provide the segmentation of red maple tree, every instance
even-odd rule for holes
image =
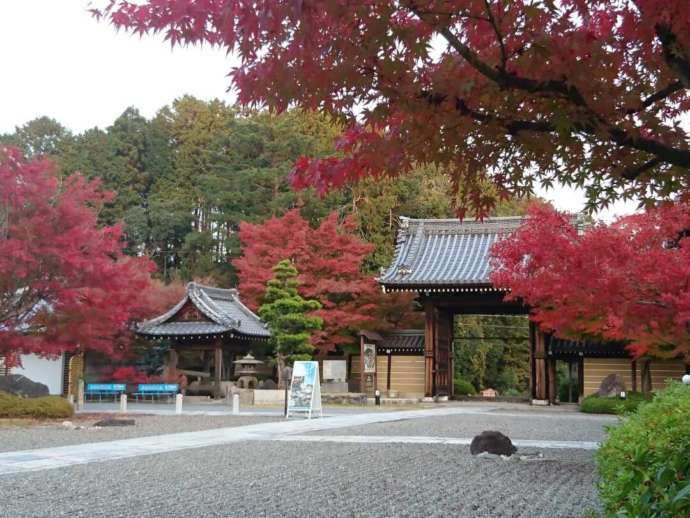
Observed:
[[[354,224],[349,218],[339,224],[337,213],[332,213],[316,228],[311,228],[298,209],[293,209],[281,217],[274,217],[261,224],[241,223],[239,237],[243,244],[243,256],[233,260],[240,279],[239,288],[243,301],[256,310],[260,305],[265,292],[267,281],[273,277],[272,269],[280,260],[288,259],[292,261],[299,272],[300,294],[306,298],[319,300],[323,307],[313,313],[324,320],[323,329],[314,333],[313,343],[322,355],[343,343],[352,343],[353,332],[364,327],[371,327],[377,320],[379,299],[382,295],[374,279],[361,273],[361,266],[364,259],[373,249],[373,245],[364,242],[354,234]]]
[[[126,324],[146,310],[140,295],[150,286],[150,273],[154,266],[148,259],[128,257],[123,254],[122,232],[120,226],[98,227],[97,211],[113,196],[100,190],[98,182],[89,182],[78,174],[58,179],[53,163],[45,158],[27,162],[15,148],[0,148],[0,355],[6,356],[9,364],[15,363],[19,354],[34,353],[51,357],[65,351],[94,350],[111,354],[124,348],[131,337]]]
[[[173,45],[205,43],[221,46],[238,56],[242,63],[230,73],[241,103],[283,110],[290,106],[323,110],[348,124],[332,157],[298,160],[293,174],[294,186],[313,185],[324,191],[363,177],[400,174],[420,163],[436,163],[453,175],[465,203],[485,213],[495,200],[487,192],[487,183],[495,185],[498,195],[530,192],[535,183],[586,185],[591,206],[598,206],[625,194],[648,199],[688,192],[690,164],[688,129],[678,122],[690,107],[690,20],[687,0],[569,0],[553,1],[457,0],[299,0],[272,1],[224,0],[102,0],[103,9],[94,11],[97,16],[105,15],[115,26],[139,33],[162,32]]]
[[[533,318],[544,329],[566,337],[627,341],[634,356],[649,355],[664,358],[681,356],[690,357],[690,204],[666,204],[639,214],[624,217],[609,225],[600,223],[578,230],[569,216],[543,204],[531,206],[528,220],[511,236],[497,243],[492,251],[494,258],[492,281],[494,285],[511,289],[508,298],[521,299],[531,308]]]
[[[161,315],[177,304],[184,296],[186,291],[186,283],[176,278],[167,283],[158,279],[152,279],[146,291],[142,292],[139,296],[139,306],[136,312],[139,319],[149,319]]]

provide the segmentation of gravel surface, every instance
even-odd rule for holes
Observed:
[[[400,421],[389,423],[382,423],[336,429],[326,431],[312,432],[313,435],[374,435],[397,436],[426,436],[471,438],[485,430],[494,430],[502,432],[512,439],[579,441],[601,441],[605,436],[605,426],[615,424],[617,421],[608,417],[597,417],[577,415],[554,415],[534,414],[525,412],[524,414],[496,415],[489,413],[485,414],[453,415]]]
[[[98,442],[172,433],[196,431],[217,428],[240,426],[284,420],[280,417],[260,416],[204,416],[200,415],[188,416],[164,416],[131,414],[126,416],[120,415],[103,415],[92,418],[84,416],[69,421],[77,426],[84,426],[84,429],[70,429],[57,422],[46,424],[39,424],[29,427],[12,426],[0,428],[0,452],[12,451],[61,446],[91,442]],[[93,423],[104,418],[125,418],[134,418],[136,425],[123,427],[93,427]]]
[[[0,477],[0,515],[15,517],[81,516],[98,517],[282,516],[377,517],[382,516],[545,517],[583,516],[591,509],[598,509],[595,486],[596,481],[591,453],[580,450],[543,450],[544,460],[518,461],[471,457],[467,447],[440,445],[380,445],[260,442],[256,441],[106,462]]]

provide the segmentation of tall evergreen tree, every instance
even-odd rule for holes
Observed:
[[[307,314],[321,308],[321,304],[317,301],[302,298],[298,292],[297,270],[289,260],[282,260],[273,267],[274,277],[267,282],[264,303],[259,309],[259,314],[267,323],[271,331],[275,357],[278,366],[279,378],[279,383],[282,383],[282,375],[284,366],[300,360],[311,360],[315,348],[311,343],[311,332],[319,330],[323,323],[322,318]]]
[[[54,158],[64,153],[72,142],[72,134],[64,126],[54,119],[45,116],[41,116],[30,121],[21,126],[16,127],[14,133],[0,136],[0,143],[14,146],[20,149],[27,158],[49,157]]]

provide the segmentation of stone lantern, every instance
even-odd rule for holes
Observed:
[[[265,362],[258,360],[249,352],[247,355],[233,362],[236,365],[235,370],[235,375],[239,376],[237,383],[238,388],[256,388],[258,384],[257,373],[258,375],[258,366]]]

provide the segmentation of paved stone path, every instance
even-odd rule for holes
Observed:
[[[0,453],[0,475],[68,467],[75,465],[214,446],[223,445],[240,441],[275,440],[348,442],[341,436],[303,436],[307,433],[398,421],[449,416],[495,415],[529,417],[529,413],[501,412],[491,407],[476,408],[466,407],[445,407],[436,409],[343,415],[321,419],[285,421],[191,432],[160,435],[113,441],[81,444],[51,448]],[[549,441],[537,441],[533,445],[545,448],[569,448],[592,449],[595,445],[579,441],[560,441],[549,445]],[[540,417],[559,419],[595,419],[581,414],[551,414],[541,413]],[[407,442],[418,441],[434,444],[443,439],[430,437],[411,439],[407,437]],[[464,444],[469,438],[453,438],[457,444]],[[370,437],[369,442],[383,441],[380,437],[375,439]],[[348,441],[366,442],[367,438]],[[402,442],[406,439],[400,440],[391,442]]]

